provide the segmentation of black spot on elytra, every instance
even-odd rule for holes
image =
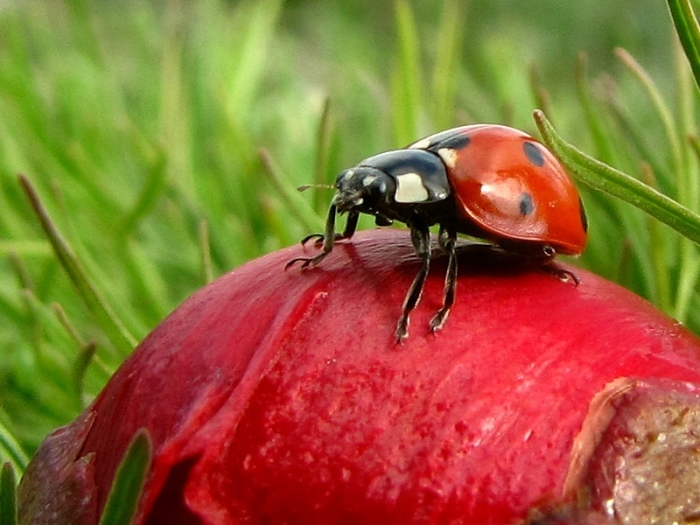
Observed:
[[[434,152],[444,148],[459,150],[468,146],[471,141],[470,137],[463,133],[459,132],[443,137],[436,137],[436,140],[429,145],[427,149]]]
[[[588,222],[587,217],[583,203],[580,197],[579,198],[580,215],[584,232],[588,232]]]
[[[460,149],[466,147],[471,142],[471,138],[467,135],[463,134],[459,134],[446,140],[440,144],[440,148]]]
[[[520,195],[519,206],[519,210],[521,215],[526,216],[531,214],[534,210],[534,205],[532,197],[529,193],[524,192]]]
[[[523,142],[523,149],[526,156],[531,163],[538,167],[544,166],[545,161],[544,157],[539,147],[535,143],[529,142]]]

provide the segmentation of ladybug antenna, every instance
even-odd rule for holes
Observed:
[[[334,189],[335,187],[334,185],[326,184],[306,184],[308,185],[303,185],[298,187],[297,190],[301,192],[305,191],[311,188],[320,189]]]

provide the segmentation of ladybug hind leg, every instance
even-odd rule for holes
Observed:
[[[430,322],[430,326],[432,333],[442,328],[454,303],[456,290],[457,274],[457,266],[456,247],[457,239],[455,230],[441,225],[439,237],[440,248],[448,255],[448,264],[445,279],[443,298],[443,305],[438,311]]]
[[[548,263],[540,267],[540,270],[557,278],[561,281],[565,283],[570,283],[577,287],[579,286],[580,280],[576,274],[569,270],[553,266],[551,262]]]
[[[428,226],[422,223],[418,224],[415,223],[411,225],[411,240],[417,255],[421,258],[422,264],[407,293],[402,308],[402,313],[399,319],[395,333],[397,342],[399,343],[408,336],[409,316],[420,300],[426,278],[429,272],[431,255],[430,238],[430,232]]]

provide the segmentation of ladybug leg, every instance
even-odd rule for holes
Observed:
[[[345,228],[342,233],[333,233],[334,242],[337,241],[351,238],[355,233],[359,217],[359,213],[355,212],[349,212]],[[301,244],[304,245],[313,238],[317,240],[313,243],[319,247],[323,246],[325,237],[326,239],[328,234],[311,234],[301,239]]]
[[[571,271],[560,268],[555,267],[549,264],[547,264],[540,267],[540,270],[553,276],[566,283],[573,283],[576,288],[580,283],[580,279]]]
[[[285,270],[296,263],[301,261],[301,269],[316,265],[328,255],[332,251],[334,243],[336,239],[335,226],[335,220],[337,212],[336,204],[332,204],[329,209],[324,235],[316,234],[306,237],[302,242],[302,244],[315,236],[320,235],[322,242],[322,252],[313,257],[303,257],[295,258],[287,262],[285,266]],[[354,228],[357,222],[357,216],[354,220],[354,226],[351,225],[352,213],[348,219],[348,225],[342,235],[347,233],[350,225],[352,228],[350,234],[354,233]]]
[[[348,214],[346,225],[344,231],[341,233],[335,233],[335,241],[351,238],[355,233],[358,222],[359,217],[359,213],[350,211]]]
[[[410,287],[404,300],[402,308],[402,314],[399,319],[395,333],[397,342],[399,343],[408,336],[409,316],[411,312],[416,306],[420,299],[426,278],[429,272],[431,255],[430,242],[430,233],[428,225],[422,224],[411,224],[411,240],[417,254],[420,258],[422,262],[421,267]]]
[[[439,237],[440,246],[442,250],[448,254],[448,265],[445,280],[443,299],[443,305],[430,322],[431,331],[434,332],[442,328],[454,303],[456,289],[457,269],[456,247],[457,239],[454,229],[441,226]]]

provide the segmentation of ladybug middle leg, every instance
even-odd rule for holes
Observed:
[[[411,240],[417,255],[421,258],[422,264],[407,293],[402,308],[402,313],[399,319],[395,333],[397,342],[399,343],[408,336],[409,316],[420,300],[426,278],[429,272],[431,255],[430,236],[430,232],[428,226],[422,221],[416,221],[411,224]]]
[[[457,264],[456,249],[457,237],[455,229],[441,225],[439,236],[439,241],[441,249],[448,254],[448,264],[446,273],[442,306],[430,322],[431,331],[434,332],[442,328],[454,303],[456,289],[457,271]]]

